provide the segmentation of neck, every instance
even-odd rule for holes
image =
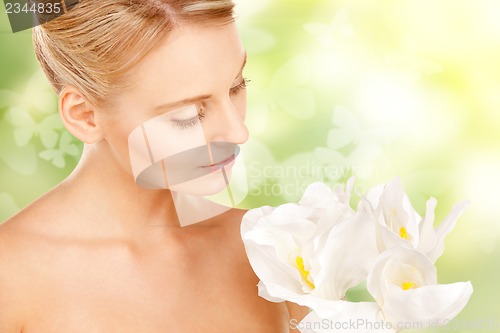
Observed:
[[[103,142],[90,146],[86,145],[80,162],[75,170],[67,179],[62,186],[66,188],[66,194],[80,204],[73,210],[78,210],[79,216],[85,216],[90,223],[94,221],[98,229],[104,232],[118,233],[124,236],[130,236],[139,234],[143,231],[152,227],[171,228],[177,228],[179,225],[170,191],[164,190],[151,190],[143,189],[135,184],[133,176],[125,171],[123,167],[119,166],[107,147],[107,143]]]

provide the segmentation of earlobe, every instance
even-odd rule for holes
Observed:
[[[95,112],[94,108],[90,105],[82,94],[73,86],[66,86],[59,95],[59,111],[64,125],[70,133],[80,140],[88,144],[94,143],[98,141],[102,138],[102,133],[96,121]]]

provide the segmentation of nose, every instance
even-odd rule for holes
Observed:
[[[249,134],[248,130],[244,122],[246,109],[246,105],[237,109],[230,100],[221,103],[216,113],[215,111],[214,116],[204,129],[207,142],[225,142],[238,144],[242,144],[248,140]]]

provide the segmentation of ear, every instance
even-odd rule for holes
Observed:
[[[68,131],[77,138],[85,143],[90,144],[99,141],[102,137],[101,131],[95,120],[95,110],[80,92],[73,86],[66,86],[59,95],[59,110],[63,123]]]

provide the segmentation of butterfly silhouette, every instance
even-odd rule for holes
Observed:
[[[7,113],[7,119],[14,128],[14,138],[17,145],[22,147],[28,144],[32,139],[36,135],[40,137],[42,143],[45,148],[53,148],[57,143],[59,136],[59,130],[63,128],[63,126],[58,114],[53,114],[46,117],[39,123],[37,123],[26,109],[18,106],[19,107],[11,107]]]
[[[7,109],[6,118],[14,129],[14,137],[16,145],[20,147],[24,147],[31,141],[34,136],[39,136],[44,147],[47,148],[53,148],[57,143],[59,136],[58,130],[62,129],[62,124],[57,113],[57,99],[42,71],[38,70],[29,80],[24,91],[20,93],[8,90],[0,90],[0,109]],[[34,120],[43,117],[40,123]]]
[[[48,149],[43,151],[39,153],[40,158],[45,159],[43,160],[51,161],[53,165],[59,168],[64,168],[66,164],[65,157],[67,155],[76,156],[79,154],[79,150],[76,144],[72,143],[73,139],[71,135],[67,132],[63,132],[60,137],[59,144],[57,148],[53,149]]]

